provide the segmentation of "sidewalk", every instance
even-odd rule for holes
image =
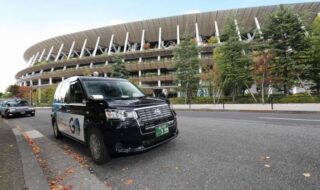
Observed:
[[[0,124],[0,164],[1,164],[0,169],[0,189],[4,190],[19,189],[25,189],[25,184],[23,172],[23,168],[21,158],[18,147],[16,139],[13,133],[11,128],[6,124],[2,122]]]
[[[177,110],[194,110],[221,111],[254,111],[273,112],[271,111],[278,112],[310,112],[319,112],[320,114],[320,104],[315,103],[295,104],[291,104],[273,104],[273,106],[270,104],[191,104],[190,108],[189,105],[183,104],[179,105],[177,104],[173,105],[173,108]]]
[[[0,124],[6,121],[16,135],[21,156],[24,173],[25,185],[28,189],[37,190],[37,189],[42,190],[49,189],[63,189],[67,190],[94,189],[100,190],[105,189],[109,189],[105,184],[89,171],[89,167],[87,164],[85,156],[72,151],[67,144],[61,146],[33,128],[30,124],[19,122],[21,121],[9,120],[0,120]],[[32,158],[32,164],[37,165],[32,168],[36,168],[40,172],[35,173],[31,167],[29,162],[24,162],[26,155],[22,152],[28,153]],[[24,145],[23,149],[19,146],[20,142]],[[37,181],[39,178],[44,180]]]

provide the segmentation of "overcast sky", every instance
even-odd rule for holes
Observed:
[[[50,1],[40,0],[0,0],[0,65],[0,92],[4,92],[7,86],[15,82],[14,74],[28,66],[22,57],[25,50],[29,47],[38,42],[55,36],[92,28],[133,21],[162,17],[191,13],[218,10],[247,7],[278,4],[283,3],[293,3],[312,2],[312,0],[307,1],[301,0],[157,0],[119,0],[115,1],[103,0],[54,0]]]

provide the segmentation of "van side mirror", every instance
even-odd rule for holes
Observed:
[[[104,99],[103,95],[91,95],[89,98],[92,100],[96,101],[103,100],[104,100]]]

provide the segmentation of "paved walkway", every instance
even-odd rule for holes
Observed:
[[[320,104],[314,103],[308,103],[304,104],[273,104],[273,108],[271,104],[218,104],[192,104],[191,106],[183,104],[184,105],[173,105],[173,108],[179,110],[185,110],[189,109],[194,110],[228,110],[233,111],[231,110],[238,111],[280,111],[301,112],[320,112]]]
[[[1,163],[0,170],[0,189],[5,190],[25,189],[25,184],[21,159],[15,136],[14,136],[11,128],[6,124],[2,122],[0,124],[0,165]]]

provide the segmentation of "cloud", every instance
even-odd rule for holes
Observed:
[[[195,9],[193,10],[186,11],[182,14],[194,14],[199,13],[202,11]]]

